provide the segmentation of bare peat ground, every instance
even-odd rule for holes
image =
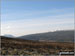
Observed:
[[[55,55],[59,54],[60,51],[72,51],[73,53],[74,49],[74,43],[66,42],[42,42],[27,40],[17,39],[13,38],[1,37],[1,55],[39,55],[37,56],[42,55]]]

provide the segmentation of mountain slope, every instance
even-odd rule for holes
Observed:
[[[60,31],[50,32],[44,33],[34,34],[18,37],[21,39],[33,40],[42,41],[48,41],[61,42],[73,42],[74,40],[74,30],[68,30],[64,31]]]

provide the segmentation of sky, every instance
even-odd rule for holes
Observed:
[[[1,3],[1,35],[10,34],[8,35],[20,36],[25,35],[38,33],[49,32],[60,30],[73,30],[74,28],[74,0],[2,0]]]

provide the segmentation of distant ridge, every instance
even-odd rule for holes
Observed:
[[[49,32],[44,33],[32,34],[19,37],[21,39],[33,40],[38,41],[46,41],[59,42],[74,42],[74,30],[63,30],[61,31]]]
[[[15,36],[7,34],[3,35],[2,36],[2,37],[13,38],[15,38]]]

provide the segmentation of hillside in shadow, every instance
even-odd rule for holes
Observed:
[[[50,41],[55,42],[74,42],[74,30],[61,30],[63,31],[59,31],[49,32],[43,33],[33,34],[22,36],[21,36],[17,38],[30,40],[39,41],[48,41],[52,42]]]

